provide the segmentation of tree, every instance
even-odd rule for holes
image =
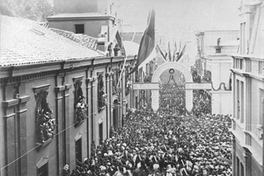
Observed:
[[[0,9],[0,13],[3,15],[20,17],[38,21],[46,21],[46,17],[52,14],[52,4],[47,0],[15,0],[17,1],[11,0],[2,0],[1,2]]]

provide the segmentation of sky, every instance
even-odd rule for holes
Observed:
[[[124,24],[131,24],[137,29],[142,31],[146,28],[147,22],[148,14],[151,8],[155,9],[156,15],[156,32],[159,34],[165,34],[170,37],[179,38],[179,40],[189,39],[193,36],[196,31],[210,30],[233,29],[239,29],[239,10],[240,0],[114,0],[115,4],[117,8],[119,18],[123,20]]]

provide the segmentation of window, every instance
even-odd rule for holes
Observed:
[[[240,176],[240,161],[238,157],[236,157],[236,163],[237,167],[236,165],[237,169],[236,167],[237,171],[237,176]]]
[[[240,163],[241,172],[241,176],[244,176],[244,167],[242,163]]]
[[[48,164],[48,158],[46,157],[45,157],[41,158],[41,159],[36,166],[37,166],[37,176],[47,176],[49,175]]]
[[[241,81],[241,123],[244,123],[244,82]]]
[[[262,61],[258,61],[258,74],[263,74],[264,72],[264,62]]]
[[[99,144],[102,144],[103,140],[103,123],[100,123],[99,126]]]
[[[83,34],[84,32],[84,24],[75,24],[75,33],[78,34]]]
[[[98,71],[97,76],[98,74],[97,93],[97,97],[98,103],[97,101],[98,107],[98,113],[99,113],[103,110],[105,109],[107,101],[107,94],[105,92],[104,79],[103,72],[101,72],[99,73]]]
[[[240,90],[239,85],[240,87],[239,80],[237,80],[237,85],[236,83],[237,87],[236,85],[237,93],[237,97],[236,95],[237,103],[237,119],[241,118],[240,117]]]
[[[75,149],[76,163],[78,162],[76,161],[82,162],[82,138],[80,137],[79,139],[75,141]]]
[[[239,59],[239,69],[243,69],[243,60],[241,59]]]
[[[38,168],[37,175],[40,176],[48,176],[48,163],[47,163],[42,166],[43,167]]]
[[[246,43],[246,23],[244,22],[245,23],[241,23],[240,26],[240,54],[245,54],[246,52],[246,46],[247,48]]]
[[[82,124],[87,117],[87,106],[84,95],[83,96],[82,84],[82,80],[83,76],[81,76],[73,78],[74,88],[74,108],[75,112],[74,119],[74,126],[77,127]]]
[[[260,89],[260,101],[259,105],[260,103],[259,116],[259,120],[258,124],[263,126],[264,111],[264,90],[262,89]]]

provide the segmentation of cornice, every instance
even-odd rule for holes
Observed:
[[[89,59],[79,60],[72,60],[64,61],[49,63],[36,64],[30,65],[25,65],[9,67],[1,67],[0,70],[0,86],[4,84],[10,84],[18,82],[24,82],[29,80],[38,79],[42,77],[49,76],[54,76],[59,73],[62,72],[69,72],[76,71],[80,69],[88,69],[86,68],[92,65],[92,60],[94,59],[93,67],[96,69],[97,66],[100,66],[105,65],[111,63],[111,59],[112,60],[112,64],[119,64],[124,62],[124,58],[123,56],[119,56],[117,57],[98,57]],[[126,61],[133,60],[133,58],[130,58]],[[125,63],[128,65],[129,63],[130,62]]]
[[[106,15],[102,16],[98,15],[99,16],[53,16],[47,17],[47,19],[49,22],[58,21],[65,21],[80,20],[115,20],[115,17]]]

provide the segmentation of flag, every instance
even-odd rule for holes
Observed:
[[[186,47],[186,43],[183,48],[180,52],[178,56],[177,61],[179,61],[185,52]]]
[[[177,45],[176,41],[175,41],[173,53],[173,61],[176,61],[177,60],[176,55],[177,57]]]
[[[138,67],[139,68],[143,67],[144,68],[147,63],[148,63],[155,58],[156,58],[157,53],[156,50],[157,49],[153,49],[151,53],[149,55]]]
[[[161,58],[164,62],[166,62],[166,58],[164,54],[161,50],[158,44],[156,47],[156,54],[157,52],[158,56],[160,55],[162,56],[157,58]]]
[[[170,42],[168,42],[168,57],[169,61],[172,61],[172,57],[171,53]]]
[[[148,19],[148,25],[141,39],[141,40],[137,57],[137,62],[134,69],[133,69],[131,73],[133,73],[139,66],[142,63],[147,59],[154,49],[155,43],[155,14],[154,10],[151,10]]]

